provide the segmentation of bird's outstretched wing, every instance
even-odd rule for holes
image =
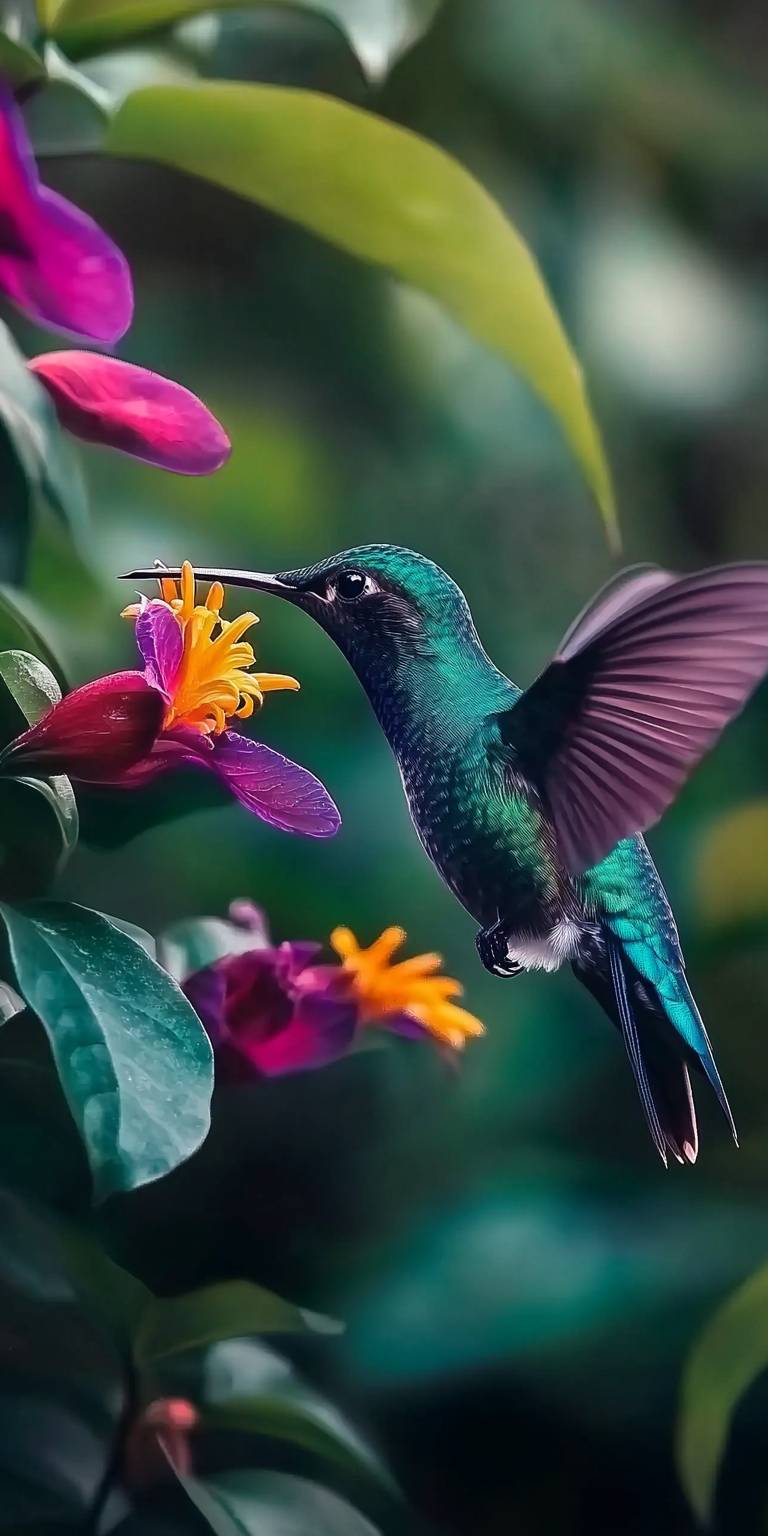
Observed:
[[[645,567],[607,585],[568,631],[554,660],[516,704],[497,718],[502,735],[546,793],[565,863],[575,875],[601,861],[622,837],[644,831],[662,815],[693,768],[746,701],[768,669],[768,562],[725,566],[682,577]]]

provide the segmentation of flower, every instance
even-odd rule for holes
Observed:
[[[121,251],[90,217],[54,191],[40,184],[23,118],[8,88],[0,86],[0,290],[36,323],[80,337],[112,345],[128,330],[133,314],[133,293],[129,267]]]
[[[193,1470],[191,1438],[200,1425],[199,1410],[186,1398],[157,1398],[146,1405],[129,1427],[124,1447],[122,1471],[128,1487],[135,1491],[144,1490],[167,1478],[172,1467],[179,1476],[189,1476]]]
[[[320,838],[337,832],[341,817],[326,790],[311,773],[268,747],[229,728],[233,718],[246,719],[261,707],[266,691],[299,688],[293,677],[252,672],[256,657],[243,636],[258,621],[255,614],[245,613],[230,623],[221,617],[224,593],[220,583],[214,581],[203,604],[197,604],[193,568],[185,562],[179,584],[160,576],[161,598],[130,606],[124,615],[136,620],[136,637],[144,670],[103,676],[66,696],[0,754],[0,770],[13,773],[65,773],[84,782],[129,789],[142,786],[170,769],[184,765],[211,770],[243,805],[275,827]]]
[[[49,392],[62,425],[83,440],[105,444],[154,465],[180,474],[201,475],[217,471],[230,455],[230,442],[220,423],[195,395],[179,384],[149,370],[115,358],[83,351],[63,351],[44,354],[30,360],[27,365]]]
[[[324,1065],[349,1051],[362,1027],[372,1024],[415,1038],[432,1037],[455,1052],[462,1049],[467,1039],[484,1034],[482,1023],[451,1000],[463,991],[458,981],[436,974],[443,962],[438,954],[423,954],[391,965],[392,956],[407,938],[401,927],[387,928],[369,948],[361,948],[348,928],[337,928],[329,940],[341,963],[321,963],[319,944],[292,941],[270,946],[262,914],[248,903],[237,902],[229,909],[233,926],[231,952],[183,979],[183,988],[198,1013],[225,1068],[239,1076],[250,1069],[269,1077]],[[242,928],[252,931],[253,948],[243,948]]]

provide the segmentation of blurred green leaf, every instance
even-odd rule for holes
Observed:
[[[59,425],[50,397],[29,370],[7,327],[0,322],[0,414],[17,461],[27,480],[31,492],[44,495],[58,514],[76,531],[82,531],[86,518],[85,494],[77,457]]]
[[[706,829],[698,845],[692,877],[692,885],[699,914],[709,926],[730,927],[763,919],[768,915],[768,799],[756,799],[728,810]]]
[[[75,848],[78,840],[79,824],[77,805],[70,781],[64,774],[42,779],[23,776],[0,780],[0,891],[7,897],[26,897],[42,894]],[[25,651],[0,651],[0,679],[13,703],[10,711],[0,702],[0,733],[7,742],[26,724],[33,724],[62,697],[57,681],[41,660]],[[38,796],[45,801],[48,811],[42,815]]]
[[[0,905],[18,989],[45,1026],[66,1098],[84,1140],[98,1197],[135,1187],[163,1176],[194,1152],[207,1134],[213,1075],[211,1047],[197,1016],[172,979],[131,939],[98,913],[66,903],[40,902],[20,906]]]
[[[5,33],[0,33],[0,74],[4,80],[14,87],[27,86],[45,77],[45,68],[42,58],[34,49],[19,41],[15,41]]]
[[[185,1477],[179,1479],[188,1495],[217,1536],[379,1536],[376,1528],[349,1504],[334,1493],[309,1480],[282,1473],[246,1470],[215,1474],[204,1481]]]
[[[250,1281],[221,1282],[177,1297],[152,1299],[141,1318],[134,1343],[136,1358],[141,1364],[151,1363],[169,1355],[204,1347],[221,1340],[249,1334],[318,1332],[324,1334],[340,1332],[340,1326],[329,1319],[305,1310]]]
[[[3,1368],[0,1395],[0,1484],[2,1488],[2,1525],[5,1530],[28,1530],[34,1521],[52,1520],[67,1526],[86,1521],[113,1455],[114,1438],[124,1408],[125,1386],[117,1353],[84,1309],[72,1283],[54,1228],[14,1197],[0,1192],[0,1221],[3,1237],[0,1253],[0,1311],[3,1321]]]
[[[246,8],[248,0],[155,0],[40,0],[41,20],[62,44],[75,52],[86,52],[115,45],[135,35],[154,30],[206,12]],[[367,76],[373,80],[381,80],[398,57],[428,29],[442,0],[344,0],[266,0],[268,4],[289,4],[324,15],[346,34]],[[251,0],[251,4],[265,4],[265,0]]]
[[[0,651],[13,650],[23,650],[31,653],[44,663],[60,685],[63,680],[59,662],[39,627],[39,619],[35,603],[28,594],[0,584]]]
[[[391,1487],[391,1478],[380,1459],[332,1402],[301,1379],[291,1362],[257,1340],[231,1338],[215,1347],[205,1359],[200,1407],[207,1424],[288,1441],[318,1456],[329,1459],[359,1473],[364,1473]]]
[[[717,1479],[733,1414],[748,1388],[768,1366],[768,1266],[763,1267],[728,1298],[703,1330],[690,1356],[684,1374],[677,1437],[677,1461],[683,1487],[698,1518],[705,1523],[711,1522]]]
[[[478,338],[505,356],[553,411],[594,492],[612,538],[617,532],[610,476],[578,366],[530,251],[489,194],[457,161],[416,134],[338,100],[294,88],[203,82],[189,87],[151,87],[128,96],[110,125],[106,146],[113,154],[155,160],[208,179],[299,223],[356,256],[385,267],[438,299]]]

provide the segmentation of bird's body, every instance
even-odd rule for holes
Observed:
[[[446,573],[417,553],[388,546],[367,546],[276,578],[226,570],[199,574],[280,594],[304,608],[331,634],[358,673],[394,754],[419,840],[448,887],[480,926],[477,942],[483,965],[500,976],[570,965],[623,1035],[653,1140],[660,1153],[693,1163],[699,1146],[688,1068],[704,1069],[733,1129],[733,1120],[688,980],[671,906],[641,834],[669,804],[688,773],[768,669],[768,565],[731,566],[685,579],[645,568],[611,583],[572,625],[553,662],[524,692],[494,666],[481,645],[464,596]]]

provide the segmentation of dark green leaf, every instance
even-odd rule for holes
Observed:
[[[3,1321],[3,1365],[0,1395],[0,1481],[2,1485],[2,1528],[25,1530],[32,1521],[57,1520],[67,1525],[86,1520],[113,1454],[114,1439],[124,1404],[124,1382],[117,1354],[80,1304],[54,1229],[5,1192],[0,1197],[0,1223],[4,1237],[0,1249],[0,1311]]]
[[[22,650],[30,652],[44,663],[60,685],[64,682],[59,663],[40,627],[45,621],[44,616],[38,614],[34,601],[25,593],[0,584],[0,650]]]
[[[224,807],[231,802],[228,792],[213,775],[184,770],[159,776],[155,782],[129,793],[84,786],[78,790],[83,840],[93,847],[108,849],[120,847],[153,827],[198,811]]]
[[[31,492],[42,494],[75,531],[82,531],[87,517],[84,487],[77,457],[59,425],[50,397],[27,367],[6,326],[0,324],[0,417],[4,423],[17,461],[25,476]]]
[[[75,905],[43,901],[18,907],[1,905],[18,989],[45,1025],[66,1098],[84,1140],[98,1196],[135,1187],[163,1176],[193,1153],[207,1134],[213,1077],[211,1045],[192,1008],[171,978],[130,938],[101,915]]]
[[[768,1366],[768,1266],[764,1266],[727,1299],[704,1329],[689,1359],[684,1376],[677,1439],[677,1460],[681,1481],[695,1513],[703,1523],[710,1523],[719,1470],[734,1410],[750,1386]]]
[[[339,1325],[329,1319],[301,1308],[250,1281],[226,1281],[174,1298],[152,1300],[142,1316],[135,1341],[135,1355],[140,1362],[150,1363],[168,1355],[201,1348],[221,1340],[247,1334],[312,1332],[329,1333],[339,1332]]]
[[[0,33],[0,75],[14,87],[27,86],[43,78],[45,74],[45,68],[41,57],[28,45],[19,41],[15,41],[5,33]]]
[[[287,1474],[246,1470],[220,1473],[204,1480],[182,1477],[181,1482],[190,1498],[217,1536],[379,1536],[376,1528],[349,1504],[334,1493],[313,1482]]]
[[[200,1405],[208,1424],[288,1441],[317,1456],[331,1460],[359,1474],[373,1475],[377,1480],[391,1486],[391,1478],[378,1457],[333,1403],[302,1380],[290,1362],[256,1340],[232,1338],[218,1345],[206,1356]]]
[[[70,780],[61,774],[47,779],[22,777],[0,780],[0,889],[5,896],[28,896],[42,893],[76,846],[78,838],[78,811]],[[55,677],[37,657],[22,651],[0,651],[0,681],[4,686],[0,703],[0,734],[6,743],[28,724],[35,724],[62,695]],[[44,800],[46,809],[41,811],[39,796]]]
[[[296,222],[354,255],[382,266],[435,297],[483,342],[502,354],[524,377],[554,413],[595,494],[610,534],[617,535],[610,477],[580,371],[531,252],[490,195],[457,161],[413,132],[333,98],[300,89],[235,83],[202,82],[191,86],[154,86],[133,93],[121,105],[108,130],[107,147],[114,154],[158,161],[211,180]]]

